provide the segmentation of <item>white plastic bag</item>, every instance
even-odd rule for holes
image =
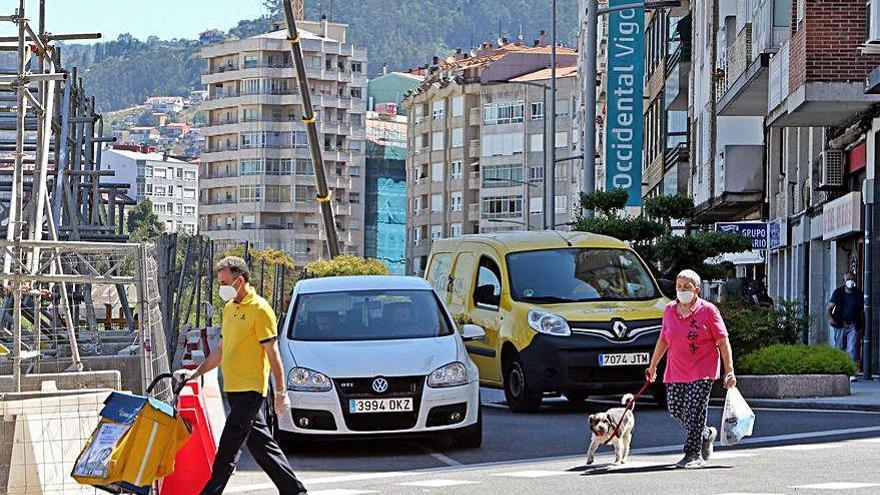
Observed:
[[[755,417],[754,413],[736,387],[728,389],[724,409],[721,428],[721,437],[720,442],[722,446],[729,446],[738,443],[743,437],[752,435]]]

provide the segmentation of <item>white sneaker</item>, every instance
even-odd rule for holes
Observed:
[[[714,451],[714,443],[716,439],[718,434],[717,429],[713,427],[709,427],[710,436],[706,438],[703,441],[701,453],[702,458],[704,461],[708,461]]]

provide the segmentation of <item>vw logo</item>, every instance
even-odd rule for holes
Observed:
[[[613,323],[612,328],[617,337],[621,338],[625,336],[628,330],[628,328],[624,322],[620,320],[617,320]]]
[[[382,377],[377,377],[372,383],[372,389],[377,393],[381,394],[387,391],[389,386],[388,381]]]

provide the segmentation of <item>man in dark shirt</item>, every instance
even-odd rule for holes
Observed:
[[[856,358],[856,349],[858,332],[862,329],[864,296],[862,291],[856,287],[855,274],[851,271],[847,271],[844,276],[844,284],[834,290],[830,299],[827,310],[831,321],[833,346],[838,349],[845,350],[854,361]]]

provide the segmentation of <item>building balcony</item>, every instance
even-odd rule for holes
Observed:
[[[681,162],[689,162],[690,150],[688,142],[683,142],[670,147],[667,147],[665,155],[665,167],[670,168],[675,164]]]
[[[684,111],[688,109],[689,74],[691,69],[691,51],[690,40],[686,42],[680,42],[674,52],[670,55],[666,61],[666,79],[664,91],[667,110],[675,110]]]
[[[725,145],[722,158],[715,170],[714,187],[714,196],[697,206],[697,220],[704,223],[740,218],[759,209],[763,203],[764,195],[764,177],[763,154],[764,150],[762,145]]]
[[[481,107],[471,107],[468,112],[469,120],[469,125],[479,125],[481,122]]]
[[[838,68],[831,72],[823,65],[826,60],[834,57],[823,48],[808,45],[805,33],[797,33],[792,39],[784,44],[769,63],[769,87],[767,124],[776,127],[801,127],[840,126],[856,115],[867,110],[873,105],[880,102],[880,95],[865,94],[864,76],[870,72],[872,60],[876,66],[876,56],[857,57],[856,61],[840,59]],[[857,79],[847,74],[863,74]]]
[[[467,210],[468,220],[473,221],[480,219],[480,205],[477,203],[473,203],[469,204]]]

